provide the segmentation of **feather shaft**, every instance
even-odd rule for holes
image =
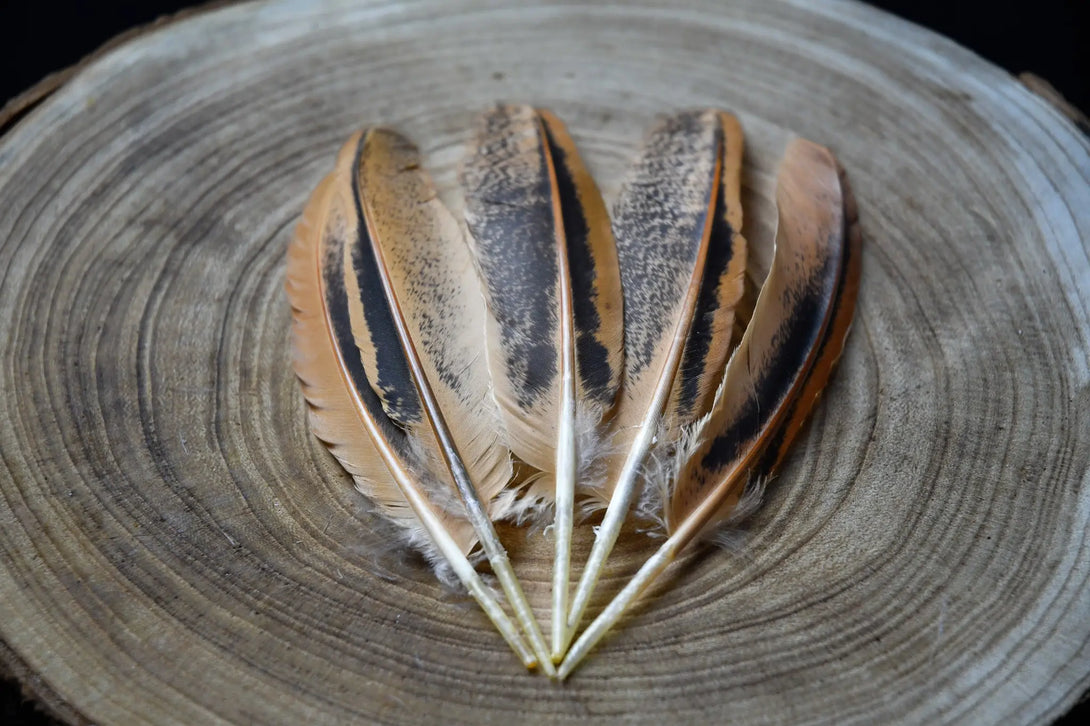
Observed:
[[[577,466],[576,435],[576,373],[574,319],[571,278],[566,235],[559,232],[556,236],[558,273],[561,280],[568,283],[559,285],[560,383],[561,398],[557,428],[554,507],[554,561],[552,586],[551,643],[550,657],[556,662],[560,661],[568,644],[567,618],[570,571],[570,559]],[[541,137],[546,140],[544,157],[552,191],[552,204],[554,227],[558,232],[564,230],[564,220],[557,184],[557,176],[547,118],[539,114],[538,121]]]

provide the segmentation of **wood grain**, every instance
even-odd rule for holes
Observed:
[[[941,38],[855,3],[688,0],[673,4],[516,5],[470,0],[405,4],[286,0],[225,7],[135,38],[90,63],[0,138],[0,658],[56,713],[73,723],[283,723],[741,722],[752,723],[1044,723],[1061,714],[1090,684],[1090,291],[1090,145],[1069,121],[1006,74]],[[792,129],[836,151],[858,198],[866,252],[857,318],[841,366],[751,527],[743,555],[706,551],[680,564],[671,580],[562,687],[524,673],[472,603],[438,585],[423,562],[385,549],[385,530],[326,451],[310,436],[289,361],[289,309],[282,291],[284,250],[304,201],[349,133],[362,124],[392,124],[420,143],[446,197],[474,114],[498,99],[541,104],[563,117],[608,199],[655,114],[712,105],[737,112],[747,135],[747,230],[755,276],[768,261],[770,199],[761,194],[782,129]],[[553,547],[541,534],[502,531],[520,572],[545,607]],[[634,534],[622,540],[612,582],[634,569],[654,544]],[[586,556],[589,535],[583,526],[576,561]]]

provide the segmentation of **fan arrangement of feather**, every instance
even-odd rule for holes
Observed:
[[[734,116],[715,110],[680,112],[651,129],[609,214],[564,125],[550,112],[523,105],[502,105],[483,113],[460,176],[466,218],[457,221],[440,200],[413,144],[392,130],[374,128],[353,135],[308,203],[288,254],[287,289],[294,313],[295,367],[309,405],[310,424],[364,492],[443,576],[460,580],[526,666],[564,679],[679,553],[740,513],[757,483],[778,464],[827,381],[851,325],[860,271],[860,242],[853,199],[842,170],[829,150],[796,137],[784,148],[776,182],[778,221],[773,261],[739,342],[735,338],[735,308],[743,295],[746,243],[741,234],[742,131]],[[494,521],[549,517],[556,544],[549,644],[537,623],[494,527]],[[668,535],[636,575],[571,645],[608,555],[637,496]],[[570,551],[576,501],[606,510],[588,560],[572,596]],[[479,547],[490,564],[503,594],[486,586],[468,556]]]

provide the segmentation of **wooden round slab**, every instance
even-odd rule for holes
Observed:
[[[92,62],[0,139],[0,660],[50,709],[71,722],[120,723],[667,723],[1047,722],[1068,708],[1090,684],[1090,260],[1090,146],[1073,125],[1007,75],[941,38],[856,3],[752,0],[524,8],[487,2],[361,3],[283,0],[226,7],[138,36]],[[349,133],[363,124],[391,124],[417,139],[447,191],[474,115],[497,99],[543,104],[564,118],[608,195],[655,114],[684,107],[715,106],[737,111],[747,134],[751,178],[770,165],[778,129],[792,129],[837,151],[857,194],[865,239],[863,284],[855,326],[837,374],[737,554],[710,549],[692,557],[562,686],[524,671],[470,600],[439,585],[420,558],[393,551],[386,528],[308,429],[289,357],[289,309],[282,290],[285,248],[304,201]],[[502,532],[545,620],[551,540],[509,528]],[[610,577],[615,588],[654,543],[634,533],[624,540]],[[746,214],[767,222],[767,200],[754,199]],[[767,255],[767,240],[755,229],[756,258]],[[578,562],[593,536],[582,526]]]

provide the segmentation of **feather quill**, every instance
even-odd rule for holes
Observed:
[[[616,253],[605,206],[564,125],[551,113],[523,105],[500,105],[485,113],[478,122],[476,137],[462,172],[466,219],[490,309],[487,343],[496,396],[512,453],[553,477],[555,555],[552,596],[552,656],[559,661],[569,640],[566,626],[574,494],[581,453],[578,449],[579,429],[595,428],[614,404],[620,381],[623,351],[622,303]]]
[[[861,243],[854,200],[842,169],[829,150],[800,138],[789,142],[779,168],[776,194],[779,220],[773,264],[760,293],[750,323],[729,363],[713,410],[702,423],[695,448],[686,461],[664,507],[669,537],[572,647],[559,670],[559,678],[566,677],[624,613],[627,608],[687,545],[730,515],[751,479],[778,463],[816,401],[842,351],[852,321],[861,271]]]
[[[335,170],[319,187],[308,206],[289,255],[287,288],[295,311],[296,369],[309,402],[314,430],[384,513],[412,534],[409,540],[426,551],[433,563],[447,562],[528,667],[539,661],[551,672],[543,641],[485,510],[510,478],[510,458],[495,433],[487,375],[478,365],[471,341],[485,318],[472,265],[457,223],[436,199],[435,190],[420,167],[418,152],[408,141],[389,131],[371,130],[358,133],[341,150]],[[535,649],[531,652],[490,591],[484,585],[465,555],[479,540]],[[457,425],[448,427],[441,406]]]
[[[646,459],[653,448],[668,449],[682,429],[706,414],[712,404],[729,354],[735,306],[743,294],[746,254],[740,198],[743,134],[735,117],[718,110],[687,111],[667,118],[651,131],[623,186],[615,206],[613,224],[624,294],[625,380],[613,422],[615,451],[605,485],[590,491],[592,498],[608,506],[574,597],[568,624],[570,631],[577,627],[630,507]]]

